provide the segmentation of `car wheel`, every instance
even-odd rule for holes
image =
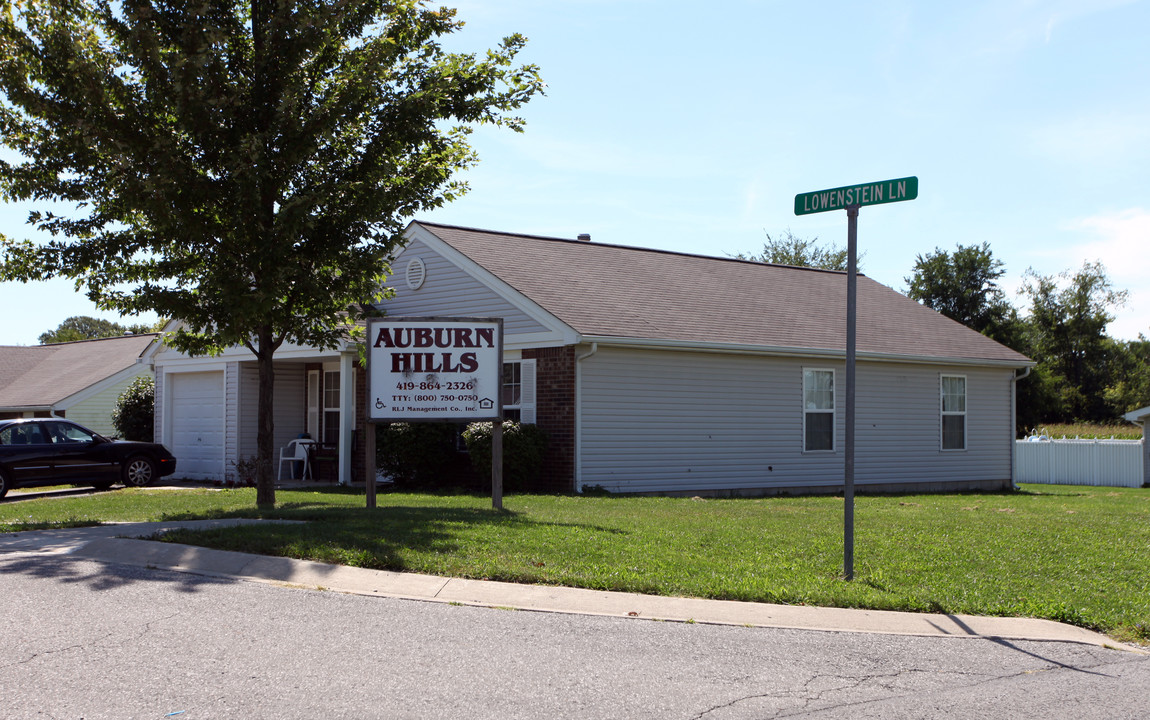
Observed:
[[[0,498],[4,497],[8,491],[10,487],[10,483],[6,474],[2,471],[0,471]]]
[[[122,471],[123,485],[131,487],[143,487],[152,483],[157,478],[157,471],[154,461],[144,456],[133,456],[124,463]]]

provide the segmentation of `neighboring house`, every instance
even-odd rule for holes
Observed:
[[[719,493],[833,489],[843,483],[846,274],[597,243],[485,231],[414,221],[407,230],[408,243],[392,261],[394,297],[380,307],[390,316],[501,317],[504,321],[504,405],[508,416],[539,424],[551,437],[543,487],[563,491],[599,486],[614,492]],[[1012,482],[1014,371],[1034,365],[1029,359],[863,276],[858,282],[857,484],[870,490],[1008,488]],[[216,358],[190,358],[168,350],[157,352],[159,438],[180,458],[182,473],[202,438],[205,473],[223,474],[228,463],[255,452],[255,363],[251,353],[237,349]],[[276,446],[305,431],[338,450],[340,480],[362,477],[357,440],[366,400],[356,347],[329,352],[293,347],[276,354]]]
[[[1142,446],[1142,460],[1143,482],[1143,487],[1150,487],[1150,435],[1147,431],[1150,426],[1150,405],[1133,411],[1124,415],[1125,419],[1130,422],[1141,426],[1143,437],[1141,442]]]
[[[156,334],[141,334],[91,340],[32,346],[0,346],[0,418],[60,416],[69,418],[101,434],[116,435],[111,418],[117,399],[138,376],[151,375],[153,368],[143,359],[146,351],[156,338]]]

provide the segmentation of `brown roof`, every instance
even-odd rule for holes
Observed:
[[[845,347],[846,273],[564,239],[495,232],[420,222],[425,228],[586,337],[614,337],[773,348],[843,351]],[[1026,357],[862,275],[857,290],[857,352],[884,355],[1031,364]]]
[[[0,346],[0,408],[45,407],[59,402],[135,364],[136,360],[157,336],[153,333],[110,338],[34,346]]]

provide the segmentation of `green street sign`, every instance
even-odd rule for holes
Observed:
[[[918,196],[918,177],[911,177],[849,186],[795,195],[795,215],[802,215],[844,209],[850,206],[865,206],[912,200]]]

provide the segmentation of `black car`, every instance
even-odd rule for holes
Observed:
[[[163,445],[155,443],[111,440],[70,421],[57,418],[25,419],[0,420],[0,498],[13,487],[59,484],[82,484],[104,489],[119,481],[128,486],[146,486],[158,478],[173,474],[177,461]]]

